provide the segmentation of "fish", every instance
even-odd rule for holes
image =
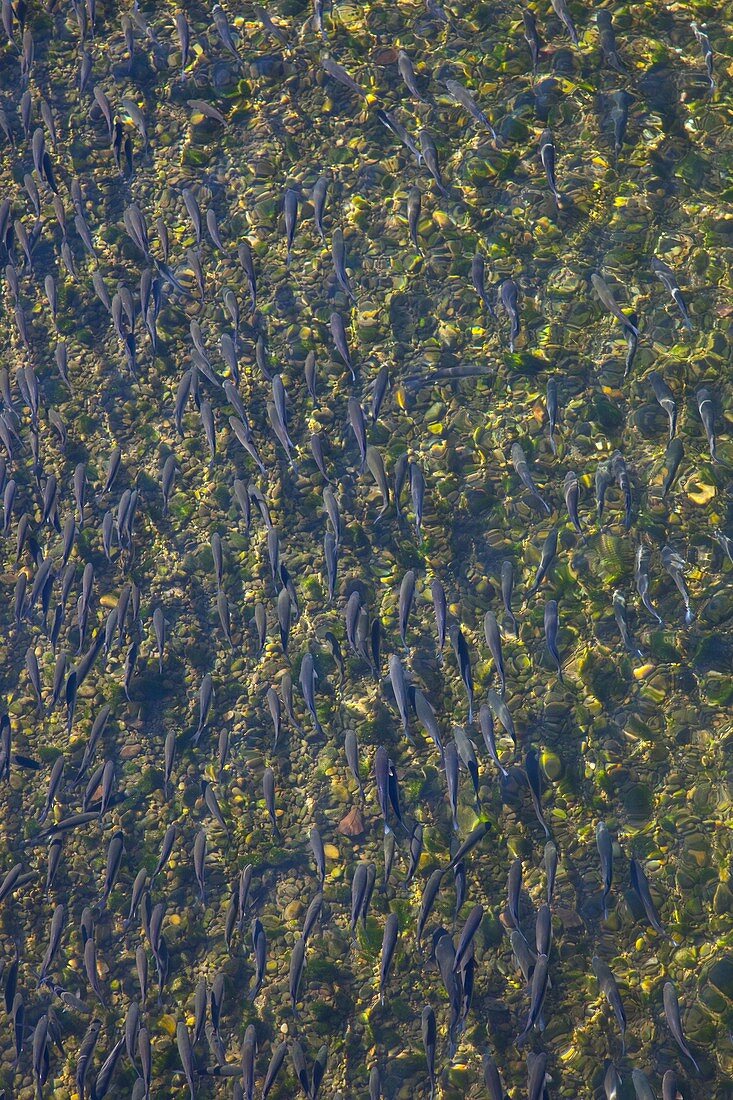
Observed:
[[[604,995],[615,1015],[621,1033],[622,1043],[621,1057],[625,1057],[625,1036],[627,1024],[626,1015],[615,978],[610,968],[599,956],[595,955],[592,960],[592,967],[598,981],[600,990]]]
[[[711,459],[715,464],[718,460],[716,450],[716,441],[714,428],[715,418],[712,396],[711,392],[705,387],[701,387],[696,393],[696,401],[700,417],[706,434]]]
[[[449,198],[448,192],[443,181],[437,150],[433,136],[424,128],[419,131],[418,135],[420,146],[420,154],[429,172],[436,184],[440,193],[445,199]]]
[[[426,1060],[430,1087],[430,1100],[434,1100],[436,1083],[435,1069],[437,1038],[437,1024],[435,1015],[432,1007],[428,1005],[422,1010],[421,1019],[421,1033]]]
[[[715,91],[716,85],[714,70],[714,60],[712,48],[709,37],[705,31],[694,21],[691,21],[690,26],[700,47],[705,66],[710,89],[711,93]]]
[[[446,88],[452,98],[470,114],[473,119],[488,130],[494,143],[498,140],[497,134],[487,116],[478,106],[472,94],[459,82],[453,79],[447,79],[445,83]]]
[[[653,901],[644,869],[637,859],[633,858],[630,861],[630,880],[631,886],[641,902],[648,922],[652,928],[660,934],[666,936],[667,934],[660,921]]]
[[[532,71],[535,72],[539,63],[542,47],[538,31],[535,17],[532,11],[527,8],[522,8],[522,14],[524,29],[524,36],[529,48],[532,65]]]
[[[520,332],[520,322],[518,306],[518,293],[519,289],[516,282],[512,278],[508,278],[499,285],[499,299],[510,320],[509,350],[513,354],[516,340]]]
[[[621,75],[625,74],[627,69],[618,52],[616,40],[611,13],[606,9],[601,8],[596,11],[595,16],[596,25],[598,29],[601,49],[604,64]]]
[[[485,283],[485,260],[481,253],[477,252],[472,259],[471,272],[473,285],[481,301],[485,307],[490,317],[495,320],[496,315],[486,290]]]
[[[673,439],[675,435],[677,420],[677,406],[673,393],[657,370],[649,373],[648,378],[655,396],[659,404],[666,413],[669,421],[669,442]]]
[[[558,540],[558,533],[557,528],[552,528],[548,534],[543,544],[540,561],[534,581],[531,587],[528,591],[528,597],[536,593],[539,589],[550,567],[556,556]]]
[[[613,133],[614,154],[617,159],[623,147],[627,132],[629,112],[629,108],[633,100],[629,93],[624,90],[617,90],[610,93],[607,98],[608,114],[608,122]],[[627,328],[627,340],[630,336],[636,340],[636,335],[633,330]],[[636,322],[635,315],[631,314],[626,318],[635,326]],[[626,374],[630,368],[630,364],[627,363]]]
[[[506,686],[506,681],[502,650],[501,639],[498,624],[494,613],[489,609],[484,616],[484,632],[487,644],[493,658],[496,670],[500,680],[501,690],[502,695],[504,695]]]
[[[629,652],[640,657],[642,656],[641,650],[635,645],[628,626],[626,610],[626,600],[621,590],[615,589],[613,593],[612,600],[615,619],[623,642]]]
[[[392,912],[387,915],[384,929],[380,964],[379,993],[380,1004],[385,1005],[385,994],[392,961],[397,945],[399,937],[399,928],[397,914]]]
[[[419,102],[425,104],[426,100],[420,92],[417,83],[417,78],[410,57],[404,50],[400,49],[397,54],[397,64],[399,73],[410,94]]]
[[[550,600],[545,603],[544,616],[544,624],[546,647],[556,666],[560,683],[564,682],[563,679],[561,659],[557,647],[557,634],[559,625],[558,608],[557,601]]]
[[[683,298],[672,269],[663,261],[654,255],[650,262],[652,272],[663,284],[670,294],[678,309],[684,325],[688,330],[692,330],[692,323]]]
[[[683,1054],[689,1059],[698,1075],[702,1074],[700,1067],[691,1053],[684,1036],[681,1019],[679,1003],[676,989],[672,981],[666,981],[663,987],[663,1002],[666,1021],[672,1035]]]
[[[421,251],[418,238],[419,230],[419,224],[422,208],[422,194],[420,190],[417,186],[412,186],[409,191],[407,198],[407,217],[410,239],[417,252]]]
[[[539,146],[539,156],[545,172],[549,188],[554,199],[557,208],[559,209],[561,202],[561,196],[557,188],[555,172],[556,155],[553,134],[549,129],[545,129],[541,134]]]
[[[565,476],[563,484],[563,490],[568,516],[576,532],[582,535],[583,533],[578,512],[579,496],[579,484],[577,474],[573,471],[568,471]]]
[[[669,574],[682,597],[685,609],[685,625],[690,625],[694,619],[689,594],[685,584],[683,574],[685,563],[680,554],[667,544],[662,548],[661,555],[662,565]]]
[[[605,307],[621,324],[625,332],[631,334],[634,338],[638,340],[640,334],[638,329],[624,313],[622,313],[611,290],[606,282],[597,272],[591,273],[591,282],[598,297],[601,302]]]
[[[579,47],[579,38],[571,16],[565,0],[551,0],[552,7],[558,17],[564,25],[574,46]]]
[[[533,498],[544,510],[547,515],[550,515],[552,510],[549,505],[540,495],[535,485],[532,477],[524,450],[518,442],[512,444],[510,455],[512,463],[520,479]]]

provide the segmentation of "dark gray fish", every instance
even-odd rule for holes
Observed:
[[[552,563],[557,553],[558,533],[557,528],[552,528],[546,537],[542,549],[541,556],[534,582],[528,593],[528,596],[535,594],[538,590]]]
[[[556,182],[555,169],[556,155],[553,135],[550,129],[545,129],[541,135],[539,145],[539,156],[545,171],[548,184],[556,205],[559,209],[561,198]]]
[[[620,1100],[621,1090],[621,1081],[613,1063],[609,1063],[604,1077],[603,1086],[606,1100]]]
[[[422,157],[442,196],[447,199],[449,196],[443,181],[436,145],[430,133],[425,129],[420,129],[419,134],[420,149]]]
[[[651,270],[667,289],[678,308],[685,326],[688,330],[692,330],[692,324],[682,295],[672,270],[666,263],[655,256],[651,260]]]
[[[472,95],[464,86],[454,79],[447,79],[445,83],[446,88],[453,99],[469,113],[473,119],[488,130],[493,141],[497,141],[497,134],[485,113],[479,108]]]
[[[517,635],[518,631],[517,621],[511,607],[511,600],[513,589],[514,575],[512,563],[508,561],[503,561],[501,569],[501,587],[503,603],[505,611],[510,620],[514,634]]]
[[[399,927],[397,914],[392,912],[387,916],[383,936],[380,966],[379,993],[380,1004],[384,1006],[385,994],[392,962],[399,938]]]
[[[330,179],[327,175],[322,175],[317,180],[311,192],[311,201],[313,206],[315,226],[321,238],[325,242],[325,235],[323,227],[323,218]]]
[[[486,747],[492,760],[499,770],[502,776],[506,777],[508,773],[499,760],[495,742],[494,725],[492,714],[490,709],[486,704],[482,704],[479,711],[479,724]]]
[[[356,82],[342,66],[329,57],[322,58],[321,64],[325,72],[343,86],[360,97],[366,100],[366,93]]]
[[[555,663],[560,681],[563,682],[562,666],[560,656],[557,647],[557,637],[559,625],[558,606],[555,600],[546,601],[544,612],[544,625],[546,646],[549,653]]]
[[[666,1020],[671,1033],[683,1054],[691,1061],[697,1074],[700,1075],[701,1071],[695,1059],[691,1053],[684,1036],[677,993],[674,984],[668,980],[663,986],[663,1002]]]
[[[470,725],[473,721],[474,687],[470,655],[463,631],[457,624],[453,624],[450,630],[451,640],[460,675],[465,687],[469,705],[468,721]]]
[[[397,62],[398,70],[402,79],[411,95],[417,100],[422,103],[426,103],[425,99],[418,88],[416,75],[411,61],[408,55],[404,50],[400,49],[397,55]]]
[[[600,988],[613,1011],[621,1031],[622,1045],[621,1057],[625,1057],[625,1035],[627,1023],[626,1015],[615,978],[608,965],[596,955],[592,960],[592,967]]]
[[[551,0],[552,7],[558,17],[564,25],[568,33],[573,44],[577,47],[579,43],[578,35],[565,0]]]
[[[340,313],[333,311],[330,318],[330,328],[335,347],[344,363],[350,371],[353,381],[355,381],[356,377],[347,340],[346,331],[343,319]]]
[[[288,188],[285,193],[283,203],[283,208],[285,223],[287,252],[286,256],[286,260],[288,267],[291,261],[292,249],[298,219],[299,199],[297,192],[293,188]]]
[[[682,597],[685,608],[685,625],[690,625],[695,618],[691,608],[690,598],[684,580],[683,572],[686,564],[680,554],[669,545],[665,545],[662,549],[661,554],[662,565],[670,576]]]
[[[713,53],[709,37],[693,20],[690,26],[699,44],[705,64],[706,70],[711,92],[715,90],[716,84],[714,74],[714,64]]]
[[[444,873],[442,869],[438,868],[432,872],[426,884],[422,894],[420,909],[417,922],[416,931],[416,938],[419,947],[425,927],[437,898]]]
[[[596,828],[596,842],[601,864],[602,883],[603,885],[602,900],[604,920],[608,915],[608,902],[613,880],[613,843],[608,829],[603,821],[599,821]]]
[[[535,485],[532,477],[529,468],[524,450],[517,441],[511,447],[510,457],[513,465],[521,481],[531,494],[534,499],[539,503],[548,515],[551,514],[551,508],[540,495]]]
[[[408,192],[407,201],[407,218],[410,238],[416,250],[421,253],[418,237],[422,205],[422,194],[418,186],[412,186]]]
[[[648,378],[657,401],[662,408],[667,414],[669,422],[669,438],[670,442],[674,438],[675,434],[677,419],[677,407],[673,392],[666,383],[660,373],[656,371],[651,371]]]
[[[312,656],[308,651],[302,660],[299,677],[299,681],[304,701],[313,721],[316,733],[320,736],[325,736],[316,711],[315,696],[315,687],[318,677]]]
[[[647,920],[651,927],[660,934],[666,936],[667,934],[659,919],[651,894],[647,877],[641,865],[637,860],[632,858],[630,862],[630,885],[642,903]]]
[[[548,985],[548,957],[544,955],[539,955],[535,964],[531,984],[531,997],[530,1008],[524,1028],[517,1038],[517,1044],[521,1045],[530,1033],[535,1025],[539,1024],[543,1005]]]
[[[709,451],[712,461],[717,462],[715,431],[714,432],[715,415],[713,405],[712,394],[708,389],[703,387],[696,392],[696,401],[700,417],[704,427],[708,443]]]
[[[624,90],[617,90],[610,93],[608,97],[608,121],[613,131],[614,153],[617,158],[622,148],[627,133],[629,108],[633,100],[629,93]],[[635,325],[635,314],[627,318]],[[630,334],[635,337],[632,331],[627,328],[627,338]]]
[[[472,260],[471,272],[473,285],[492,319],[496,319],[495,313],[487,294],[485,286],[485,262],[484,258],[480,253],[476,253]]]
[[[638,328],[630,320],[626,315],[622,313],[608,285],[605,281],[599,274],[595,272],[591,274],[591,282],[596,293],[601,302],[623,326],[625,332],[630,332],[637,340],[639,336]]]
[[[663,624],[662,620],[653,606],[649,594],[650,579],[649,574],[650,550],[641,542],[637,549],[635,559],[634,577],[636,586],[644,606],[661,627]]]
[[[579,484],[577,476],[574,471],[568,471],[564,478],[563,487],[564,497],[569,517],[573,526],[578,533],[582,534],[578,511],[579,495]]]
[[[675,438],[668,444],[664,461],[664,468],[666,471],[662,488],[662,498],[666,497],[674,481],[681,462],[684,456],[684,448],[682,442],[679,438]]]
[[[624,523],[626,530],[630,529],[632,516],[632,500],[630,480],[626,463],[624,457],[616,450],[611,459],[610,471],[624,495],[625,516]]]
[[[511,277],[501,283],[499,289],[499,297],[503,307],[510,320],[510,332],[509,341],[510,353],[514,352],[515,342],[520,332],[520,322],[518,304],[518,285]]]
[[[599,33],[600,43],[604,63],[610,68],[621,74],[626,73],[626,68],[618,52],[615,34],[613,27],[611,14],[607,9],[601,8],[596,11],[595,18]]]
[[[346,269],[346,255],[343,234],[340,228],[336,227],[333,232],[332,243],[332,257],[336,279],[339,285],[351,300],[355,302],[356,298],[352,289]]]
[[[491,654],[493,658],[496,670],[500,680],[501,690],[502,696],[505,693],[506,681],[500,633],[495,614],[489,609],[485,614],[483,623],[484,627],[484,635]]]
[[[536,751],[533,747],[527,753],[525,760],[525,769],[535,814],[545,833],[546,837],[550,837],[550,831],[546,824],[542,810],[541,797],[542,793],[541,786],[540,760]]]
[[[634,655],[641,657],[643,652],[635,645],[628,625],[626,600],[623,594],[620,590],[616,589],[613,594],[613,607],[615,619],[624,644],[629,652]]]
[[[297,1018],[297,1005],[299,989],[302,978],[305,962],[306,941],[304,937],[299,937],[294,944],[291,954],[289,973],[289,994],[293,1013]]]
[[[435,1071],[437,1038],[437,1025],[435,1015],[431,1006],[427,1006],[422,1010],[421,1023],[421,1031],[429,1078],[430,1088],[430,1100],[434,1100],[436,1083]]]
[[[487,821],[479,823],[455,852],[452,856],[446,870],[451,870],[461,863],[467,854],[474,849],[488,833],[491,829],[491,824]]]

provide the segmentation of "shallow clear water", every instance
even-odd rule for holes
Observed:
[[[2,874],[19,864],[28,877],[0,903],[6,996],[25,1007],[18,1067],[11,1014],[2,1026],[1,1083],[10,1097],[33,1095],[33,1040],[48,1011],[64,1047],[50,1042],[44,1095],[73,1095],[78,1049],[92,1014],[102,1022],[87,1091],[137,999],[152,1045],[152,1096],[187,1095],[175,1034],[179,1020],[194,1031],[196,982],[224,974],[220,1059],[236,1067],[248,1024],[256,1029],[258,1091],[277,1042],[298,1039],[310,1068],[325,1043],[329,1060],[319,1096],[367,1097],[374,1065],[386,1098],[429,1095],[420,1013],[429,1004],[437,1017],[436,1096],[483,1097],[482,1058],[490,1054],[512,1099],[527,1096],[527,1053],[547,1054],[548,1096],[600,1097],[610,1061],[633,1097],[632,1070],[645,1072],[656,1097],[670,1068],[684,1098],[733,1096],[733,976],[730,863],[731,562],[714,532],[731,536],[730,257],[730,5],[610,5],[622,72],[603,61],[593,7],[571,3],[577,47],[548,3],[532,6],[543,49],[534,73],[518,4],[452,5],[448,25],[422,4],[339,4],[324,14],[322,40],[304,3],[270,6],[274,32],[250,5],[225,8],[235,60],[205,7],[186,8],[192,47],[183,79],[174,5],[100,6],[83,44],[94,69],[80,97],[80,27],[72,9],[27,12],[34,49],[28,80],[17,11],[0,69],[0,96],[14,144],[0,137],[1,194],[10,201],[2,258],[3,580],[0,680],[13,748],[2,788]],[[559,853],[543,1029],[518,1046],[531,998],[510,943],[509,868],[521,859],[520,927],[533,947],[536,912],[546,899],[545,831],[534,811],[524,769],[530,749],[539,753],[542,815]],[[411,709],[405,738],[387,665],[392,653],[435,711],[445,745],[462,726],[479,759],[479,802],[462,767],[455,833],[440,754]],[[474,905],[485,910],[474,943],[474,1000],[451,1045],[449,1000],[431,948],[440,925],[456,941]],[[498,619],[515,743],[496,720],[500,773],[485,746],[477,713],[501,684],[483,629],[488,609]],[[481,819],[491,831],[465,859],[465,899],[457,914],[454,872],[448,869],[419,947],[415,930],[424,886]],[[326,847],[322,918],[311,934],[294,1016],[287,987],[291,953],[319,881],[308,837],[315,825]],[[469,650],[476,701],[473,724],[450,635],[439,654],[431,586],[437,577]],[[374,773],[379,745],[394,763],[404,827],[388,808],[395,863],[384,886],[385,833]],[[64,833],[60,865],[47,891],[48,827],[100,802],[103,762],[115,765],[102,817]],[[323,537],[333,530],[310,440],[318,432],[341,526],[334,600],[329,601]],[[353,591],[382,638],[378,672],[348,644],[345,611]],[[378,117],[383,109],[417,142],[421,126],[433,137],[446,194]],[[264,474],[236,437],[222,381],[232,375],[224,335],[235,349],[238,388]],[[673,393],[683,456],[668,492],[668,420],[651,387],[654,370]],[[351,936],[352,879],[359,860],[377,867],[367,923]],[[597,517],[597,468],[621,452],[632,495],[629,531],[617,476]],[[627,1016],[626,1047],[590,964],[596,954],[612,968]],[[375,451],[363,469],[348,401],[361,402],[368,441],[385,465],[391,499],[383,517]],[[127,926],[133,883],[142,867],[154,873],[166,830],[178,827],[172,855]],[[597,272],[641,333],[631,363],[624,329],[591,288]],[[297,726],[285,716],[277,744],[266,693],[291,675]],[[662,989],[673,981],[696,1072],[665,1024]],[[65,234],[32,154],[35,128],[41,127],[65,219]],[[387,913],[396,913],[401,934],[380,1006],[378,973]],[[118,171],[96,87],[103,91],[134,157]],[[91,908],[103,1005],[89,986],[80,921]],[[295,470],[273,430],[273,374],[281,376]],[[603,820],[613,840],[614,870],[605,918],[596,826]],[[226,945],[230,898],[245,865],[253,871],[244,917]],[[155,355],[140,307],[143,270],[160,292]],[[110,635],[68,709],[68,675],[105,629]],[[148,913],[160,902],[167,974],[159,997]],[[36,986],[57,905],[65,906],[64,932],[45,987]],[[663,933],[653,929],[630,881],[630,859],[644,868]],[[633,573],[639,545],[650,550],[650,598],[664,625],[642,606]],[[133,1095],[140,1064],[123,1051],[106,1095]],[[110,315],[93,288],[98,271],[111,297],[127,286],[135,306],[133,359],[123,292]],[[315,660],[318,733],[298,685],[305,652]],[[64,586],[63,522],[77,521],[55,653],[50,634]],[[544,641],[547,601],[557,600],[562,683]],[[266,975],[254,1001],[253,920],[267,935]],[[121,830],[125,849],[106,904],[101,905],[110,841]],[[284,654],[277,596],[289,576],[296,599]],[[680,556],[693,619],[661,558],[666,545]],[[403,646],[397,601],[408,569],[417,585]],[[64,777],[46,822],[39,823],[55,758],[65,755]],[[513,341],[499,285],[516,281],[520,332]],[[196,1072],[199,1096],[232,1096],[233,1080]],[[691,328],[650,263],[655,255],[673,271]],[[614,151],[612,94],[628,92],[626,132]],[[445,89],[447,79],[467,87],[487,121],[476,121]],[[548,514],[519,478],[510,450],[518,441]],[[502,605],[502,563],[513,565],[516,634]],[[576,471],[581,535],[568,520],[562,484]],[[141,250],[122,218],[134,203],[143,214],[150,244]],[[343,318],[355,382],[334,347],[332,312]],[[556,204],[539,153],[547,127],[555,146]],[[334,274],[333,240],[342,230],[351,299]],[[270,1096],[293,1097],[299,1087],[288,1055]],[[536,592],[532,588],[546,538],[556,529],[558,550]],[[346,761],[345,733],[357,733],[364,797]],[[713,90],[690,21],[705,27],[713,50]],[[422,100],[406,89],[397,66],[399,48],[410,56]],[[248,241],[256,273],[256,312],[237,246]],[[323,71],[327,53],[360,85],[362,96]],[[322,240],[314,223],[313,188],[327,177]],[[204,901],[194,868],[195,840],[207,835]],[[198,743],[199,689],[209,673],[214,692]],[[298,199],[290,258],[283,205],[289,187]],[[140,944],[151,972],[144,1008],[135,962]],[[44,596],[32,588],[47,555],[56,581]],[[407,220],[411,188],[421,199],[416,249]],[[94,720],[107,705],[111,716],[82,767]],[[473,287],[472,259],[483,255],[487,306]],[[551,378],[559,406],[552,451],[546,406]],[[203,1034],[194,1050],[198,1072],[217,1064]],[[74,221],[77,177],[93,256]],[[628,646],[614,618],[614,591],[626,599]],[[89,611],[81,645],[78,604],[87,565]],[[424,848],[409,883],[410,840],[421,825]],[[267,767],[274,777],[276,832],[262,791]],[[711,456],[698,404],[712,410],[716,462]],[[413,470],[395,510],[394,483],[406,456]],[[234,482],[256,486],[246,523]],[[208,781],[227,826],[222,831],[201,793]],[[108,618],[130,594],[122,639]],[[177,470],[166,507],[161,482],[170,455]],[[67,346],[69,391],[57,369],[57,343]],[[375,419],[370,410],[385,367],[390,381]],[[169,784],[164,784],[166,737],[177,745]],[[182,197],[188,187],[201,213],[200,235]],[[307,381],[307,353],[316,353],[316,400]],[[37,712],[32,653],[40,671],[44,713]],[[166,622],[160,672],[154,611]],[[58,140],[43,127],[41,96],[50,106]],[[73,482],[84,463],[83,525]],[[223,544],[221,584],[210,540],[216,532]],[[119,447],[120,469],[106,492],[110,455]],[[197,363],[197,400],[180,385]],[[422,523],[415,529],[420,470],[425,482]],[[204,117],[194,99],[215,107],[227,121]],[[214,458],[204,428],[208,408],[215,428]],[[264,613],[266,637],[261,652],[254,620]],[[29,264],[22,230],[36,237]],[[124,515],[136,490],[133,530]],[[157,219],[170,235],[166,260]]]

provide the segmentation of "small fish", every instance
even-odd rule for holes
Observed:
[[[591,276],[591,282],[598,297],[601,302],[623,326],[625,332],[630,333],[638,340],[639,335],[639,330],[626,315],[622,313],[608,285],[605,281],[599,274],[594,272]]]
[[[492,611],[488,610],[484,617],[484,633],[487,644],[494,660],[495,668],[500,680],[501,690],[502,696],[505,693],[506,681],[501,642],[501,638],[496,618]]]
[[[660,934],[666,936],[667,934],[660,921],[652,898],[647,877],[641,865],[637,860],[632,858],[630,862],[630,882],[632,888],[640,900],[644,909],[647,920],[651,927]]]
[[[669,422],[669,440],[671,441],[675,435],[677,419],[677,406],[673,393],[657,370],[649,373],[648,378],[657,401],[662,408],[667,414]]]
[[[520,323],[518,307],[518,287],[515,281],[511,278],[505,280],[500,284],[499,291],[499,296],[503,307],[510,319],[510,333],[509,342],[510,352],[513,353],[516,340],[520,332]]]
[[[684,1055],[690,1060],[697,1074],[700,1075],[701,1071],[686,1042],[683,1031],[678,998],[675,986],[671,981],[667,981],[663,988],[663,1002],[666,1020],[673,1037]]]
[[[555,663],[561,684],[563,679],[561,660],[557,648],[558,618],[558,608],[557,601],[551,600],[545,604],[544,615],[544,623],[545,637],[547,649]]]
[[[709,451],[711,458],[714,463],[718,462],[716,451],[716,442],[714,429],[715,415],[713,406],[712,395],[708,389],[703,387],[696,392],[696,401],[700,417],[704,427],[708,443]]]
[[[539,145],[539,153],[540,159],[545,170],[548,185],[553,196],[556,206],[560,208],[561,197],[557,188],[555,172],[556,155],[553,135],[549,129],[545,129],[541,135]]]
[[[531,475],[525,453],[519,442],[515,442],[511,448],[510,456],[513,465],[522,482],[531,494],[534,499],[539,503],[547,514],[551,515],[551,508],[540,495],[535,485]]]
[[[445,83],[447,89],[452,98],[470,114],[477,122],[488,130],[493,141],[497,141],[498,137],[490,121],[484,112],[480,110],[471,93],[461,84],[457,80],[449,79]]]
[[[699,44],[705,64],[706,70],[711,92],[715,90],[716,84],[714,74],[714,61],[712,48],[708,35],[693,21],[690,26]]]
[[[610,68],[621,74],[626,73],[626,67],[618,53],[616,39],[611,14],[605,7],[596,11],[595,18],[599,33],[600,44],[604,63]]]
[[[548,984],[548,955],[538,955],[534,968],[531,985],[531,999],[530,1008],[523,1031],[519,1034],[516,1041],[518,1045],[522,1044],[533,1028],[539,1022]]]
[[[471,272],[473,285],[481,301],[484,305],[490,317],[495,320],[496,315],[486,290],[485,283],[485,260],[482,254],[477,252],[472,259]]]
[[[628,625],[626,600],[623,594],[620,590],[616,589],[613,594],[612,600],[613,604],[614,616],[623,642],[629,652],[640,657],[642,656],[641,650],[634,644]]]
[[[399,929],[397,913],[391,912],[386,918],[383,936],[380,966],[379,993],[380,1004],[384,1005],[387,984],[392,961],[399,939]]]
[[[672,270],[665,262],[654,256],[651,260],[651,270],[664,285],[678,308],[685,326],[688,330],[692,330],[692,323],[679,287]]]
[[[427,102],[420,92],[417,84],[416,75],[411,61],[409,56],[404,50],[400,49],[397,55],[397,60],[398,70],[402,79],[411,95],[422,104]]]
[[[524,28],[524,36],[530,51],[533,72],[536,71],[539,61],[542,46],[537,29],[535,17],[531,10],[523,8],[522,13]]]
[[[542,548],[541,557],[533,584],[528,591],[528,597],[536,593],[539,589],[550,567],[556,556],[558,541],[558,533],[557,528],[552,528],[546,537]]]
[[[685,608],[685,623],[688,625],[692,623],[694,616],[691,607],[689,594],[684,581],[683,572],[685,565],[684,559],[670,545],[666,545],[662,548],[661,555],[662,565],[669,574],[682,597]]]
[[[625,1035],[627,1023],[626,1015],[615,978],[608,965],[596,955],[592,960],[592,967],[601,991],[604,995],[613,1011],[621,1031],[622,1045],[621,1057],[625,1057]]]
[[[443,181],[436,145],[430,133],[424,128],[419,131],[419,138],[421,154],[427,168],[430,174],[434,180],[441,194],[444,198],[448,199],[448,193]]]
[[[567,30],[573,45],[579,46],[579,41],[577,32],[565,0],[551,0],[552,7],[555,12]]]
[[[582,530],[578,513],[579,493],[579,485],[577,474],[573,471],[568,471],[564,478],[563,487],[564,497],[569,517],[573,526],[578,533],[582,535]]]
[[[429,1100],[434,1100],[436,1083],[435,1070],[437,1039],[437,1025],[435,1015],[432,1007],[428,1005],[423,1009],[421,1017],[421,1031],[428,1072],[430,1087]]]
[[[659,625],[663,625],[663,621],[651,603],[649,592],[650,581],[649,572],[650,551],[644,544],[640,544],[636,551],[634,575],[635,583],[643,604]]]
[[[367,94],[356,82],[342,66],[329,57],[322,59],[321,64],[325,72],[344,87],[364,99],[367,99]]]

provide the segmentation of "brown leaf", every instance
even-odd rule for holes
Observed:
[[[338,832],[343,835],[355,837],[361,835],[364,831],[364,824],[361,812],[356,805],[342,820],[338,827]]]

